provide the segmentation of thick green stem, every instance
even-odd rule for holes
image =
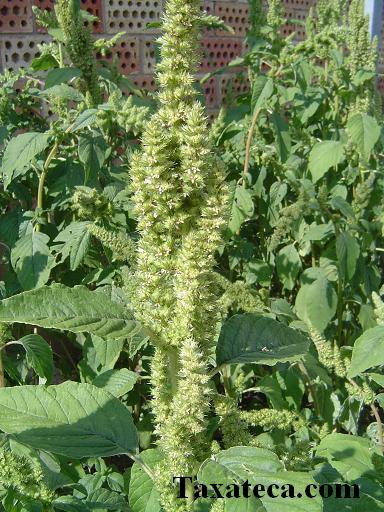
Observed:
[[[0,349],[0,388],[6,387],[5,386],[4,371],[3,364],[2,353]]]
[[[46,160],[41,174],[39,180],[38,188],[37,205],[37,210],[43,210],[44,188],[45,182],[48,172],[50,164],[57,152],[59,147],[59,143],[60,142],[56,141],[49,154]],[[35,228],[36,231],[40,231],[40,224],[38,223]]]

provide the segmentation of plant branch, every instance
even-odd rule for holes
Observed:
[[[381,451],[384,453],[384,433],[383,424],[379,413],[377,408],[373,402],[370,406],[371,410],[375,417],[377,423],[378,441],[378,445]],[[352,379],[348,379],[349,382],[356,388],[360,390],[360,386],[356,383],[356,381]]]
[[[59,148],[61,141],[57,140],[48,155],[43,167],[43,170],[40,176],[39,181],[38,188],[37,205],[37,209],[43,210],[44,188],[46,177],[48,173],[49,167]],[[66,134],[70,132],[73,127],[73,123],[63,132]],[[41,226],[38,222],[35,227],[36,232],[41,230]]]
[[[145,463],[139,455],[136,455],[130,452],[127,452],[127,455],[135,462],[139,465],[140,465],[141,469],[151,478],[151,480],[155,481],[155,476],[153,472],[149,466]]]

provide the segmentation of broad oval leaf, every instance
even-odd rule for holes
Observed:
[[[93,124],[97,117],[97,114],[98,110],[96,109],[88,109],[84,111],[83,111],[76,119],[72,126],[72,132],[75,132],[89,126]]]
[[[337,301],[337,295],[331,283],[326,278],[321,276],[310,284],[303,284],[300,289],[297,295],[295,305],[297,313],[300,319],[311,325],[316,329],[321,332],[325,329],[336,313]]]
[[[273,80],[270,78],[268,78],[264,75],[260,75],[254,82],[252,90],[252,94],[251,105],[252,111],[262,108],[267,99],[272,95],[274,87]]]
[[[0,302],[0,322],[13,322],[30,324],[42,327],[66,330],[73,332],[87,332],[105,339],[117,339],[131,336],[139,327],[132,315],[125,307],[118,303],[111,301],[107,295],[101,292],[93,292],[83,286],[77,286],[70,288],[60,284],[49,285],[13,296]]]
[[[49,382],[51,381],[53,374],[53,354],[50,346],[40,335],[34,334],[29,334],[17,341],[11,343],[22,345],[26,353],[27,362],[41,378],[45,378]]]
[[[137,452],[138,442],[136,430],[129,410],[116,398],[109,393],[92,385],[68,381],[56,386],[19,386],[0,389],[0,429],[18,441],[35,448],[78,459],[85,457],[102,457]]]
[[[279,252],[276,257],[276,262],[277,270],[279,277],[283,284],[284,288],[291,290],[294,288],[296,279],[298,274],[302,267],[301,260],[299,255],[294,245],[290,244],[282,248]]]
[[[18,240],[11,252],[11,262],[20,283],[24,290],[29,290],[46,284],[49,279],[51,270],[54,265],[54,259],[51,254],[50,250],[48,246],[49,238],[46,234],[35,231],[31,231]]]
[[[22,173],[37,155],[47,148],[49,139],[51,135],[49,133],[29,132],[17,136],[11,139],[6,148],[4,153],[1,170],[3,174],[4,184],[4,188],[7,188],[13,178]]]
[[[311,173],[313,182],[316,182],[324,176],[329,169],[341,163],[345,159],[344,146],[342,142],[338,141],[323,141],[316,144],[312,149],[309,156],[308,168]]]
[[[380,136],[380,127],[377,122],[376,119],[364,113],[356,113],[348,119],[346,128],[349,135],[353,142],[355,143],[360,154],[365,160],[368,160],[371,152]]]
[[[309,473],[301,472],[283,471],[282,465],[275,453],[266,449],[250,447],[235,447],[218,453],[203,463],[198,474],[198,482],[209,484],[217,481],[227,485],[237,482],[247,482],[253,486],[260,484],[267,487],[272,483],[279,485],[279,491],[276,497],[270,497],[266,492],[260,495],[260,500],[266,512],[300,512],[322,512],[322,501],[320,497],[312,498],[306,498],[304,492],[307,484],[315,484],[313,477]],[[296,494],[294,499],[281,496],[282,490],[287,488],[288,483]],[[256,502],[256,506],[255,511],[260,510]],[[233,500],[227,500],[226,505],[231,502]],[[224,485],[220,488],[225,492]],[[301,497],[296,496],[300,491]]]
[[[81,70],[77,68],[69,67],[63,67],[61,68],[55,68],[49,71],[46,77],[44,87],[46,90],[54,86],[70,80],[81,76]]]
[[[309,347],[309,341],[298,332],[271,318],[250,313],[233,316],[223,325],[216,349],[217,365],[250,362],[272,366],[280,362],[297,361],[305,355]]]
[[[384,326],[379,325],[369,329],[366,331],[355,341],[352,354],[351,364],[349,372],[349,377],[354,377],[368,369],[382,365],[384,365]]]
[[[136,373],[124,368],[122,369],[112,370],[108,370],[100,374],[93,380],[92,384],[109,392],[114,396],[119,397],[127,393],[132,390],[137,380],[138,376]],[[109,342],[105,342],[106,344],[111,343]]]
[[[132,467],[129,488],[129,502],[133,512],[161,512],[161,507],[159,501],[159,494],[152,479],[144,472],[139,464],[135,462]],[[158,449],[150,449],[141,453],[141,457],[145,464],[152,469],[164,458]]]
[[[355,274],[357,262],[360,254],[360,247],[358,242],[355,237],[348,232],[343,232],[337,237],[336,244],[336,252],[337,256],[340,275],[342,279],[346,279],[351,280]]]
[[[40,92],[40,96],[45,96],[49,98],[57,98],[69,101],[80,102],[84,100],[84,97],[82,93],[76,89],[64,83],[60,83],[44,90]]]
[[[362,476],[366,476],[373,475],[374,471],[374,465],[372,461],[373,452],[372,448],[372,444],[370,440],[361,437],[338,433],[332,433],[322,439],[316,450],[317,457],[325,457],[332,466],[347,480],[353,480]]]

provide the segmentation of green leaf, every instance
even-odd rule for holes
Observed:
[[[243,222],[248,219],[253,215],[254,209],[254,204],[249,190],[241,186],[237,186],[235,190],[234,198],[233,200],[230,221],[228,226],[231,232],[234,233],[238,232]]]
[[[107,145],[103,137],[91,135],[86,134],[79,137],[78,146],[78,150],[79,160],[84,164],[86,172],[87,179],[91,176],[96,176],[102,167],[106,158]]]
[[[277,270],[279,277],[283,284],[284,288],[291,290],[294,288],[296,279],[298,274],[302,267],[300,257],[294,245],[290,244],[280,250],[276,257],[276,262]]]
[[[74,333],[87,332],[108,339],[113,340],[130,336],[139,328],[131,313],[121,304],[111,301],[107,295],[101,292],[93,292],[83,286],[77,286],[70,288],[60,284],[55,284],[13,296],[0,302],[0,322],[10,323],[15,322],[36,325],[41,327],[67,330]]]
[[[17,278],[24,290],[29,290],[44,285],[49,279],[51,270],[54,265],[54,259],[51,254],[50,250],[48,246],[49,238],[46,234],[39,232],[33,231],[28,233],[18,240],[11,252],[11,259],[12,265],[17,275]]]
[[[303,284],[300,289],[297,295],[295,305],[297,313],[300,319],[308,323],[321,332],[325,329],[336,313],[337,301],[337,295],[331,283],[325,277],[319,277],[310,284]]]
[[[92,385],[68,381],[56,386],[19,386],[0,389],[0,429],[18,441],[38,449],[77,459],[85,457],[104,457],[137,452],[138,446],[137,435],[130,412],[120,401],[109,393]]]
[[[53,55],[49,54],[45,54],[34,59],[33,60],[31,64],[31,67],[33,71],[43,71],[48,70],[52,68],[57,68],[59,67],[59,63],[55,57]]]
[[[138,376],[135,372],[130,371],[124,368],[123,369],[113,370],[114,369],[108,370],[100,374],[93,380],[92,384],[109,392],[113,395],[117,397],[122,396],[132,390],[137,380]]]
[[[161,507],[159,503],[159,495],[151,478],[142,470],[140,465],[135,462],[132,467],[129,488],[129,502],[133,512],[161,512]],[[149,449],[141,453],[141,458],[152,470],[163,458],[159,450],[155,449]]]
[[[354,236],[353,236],[348,232],[343,232],[337,237],[336,244],[336,254],[337,254],[339,270],[341,278],[344,279],[351,280],[355,274],[357,262],[360,254],[360,249],[359,244]]]
[[[334,232],[334,228],[332,224],[316,224],[314,223],[309,226],[308,231],[307,230],[301,240],[302,242],[313,241],[321,241],[331,236]]]
[[[45,378],[49,383],[52,379],[53,375],[53,356],[51,347],[40,335],[34,334],[29,334],[17,341],[13,343],[22,345],[26,352],[27,362],[41,378]]]
[[[27,171],[32,161],[36,156],[47,148],[49,140],[51,136],[49,133],[29,132],[17,136],[11,139],[6,148],[3,157],[1,171],[3,175],[4,183],[4,188],[7,188],[13,178]]]
[[[71,495],[64,495],[55,499],[53,502],[55,509],[61,510],[65,512],[90,512],[91,509],[88,507],[85,501]]]
[[[63,246],[59,248],[64,260],[69,254],[70,262],[70,269],[75,270],[80,266],[88,252],[91,242],[91,234],[87,227],[91,222],[86,221],[82,222],[74,222],[70,224],[63,230],[59,234],[55,239],[54,242],[64,242]]]
[[[328,461],[343,477],[347,482],[358,478],[362,476],[374,475],[374,465],[371,458],[373,454],[371,441],[360,437],[337,433],[332,433],[322,439],[316,451],[316,457],[325,457]]]
[[[283,466],[276,454],[269,450],[262,448],[238,446],[240,447],[233,447],[215,454],[212,458],[206,460],[201,466],[198,473],[198,481],[202,483],[212,483],[220,481],[217,476],[222,477],[223,481],[234,481],[238,480],[245,481],[250,475],[258,473],[267,473],[272,474],[278,471],[283,470]]]
[[[79,115],[75,121],[72,126],[72,132],[75,132],[89,126],[93,124],[97,117],[97,114],[98,110],[96,109],[89,109],[84,111]]]
[[[377,366],[384,365],[384,326],[379,325],[367,330],[359,337],[355,341],[352,353],[351,366],[350,365],[349,375],[351,378],[356,376],[366,370]]]
[[[272,95],[274,87],[273,81],[271,78],[267,78],[265,75],[261,75],[256,78],[253,84],[252,92],[251,105],[251,110],[254,111],[263,107],[267,99]]]
[[[233,316],[223,325],[216,349],[217,365],[250,362],[272,366],[280,362],[297,361],[305,355],[309,347],[308,341],[298,332],[271,318],[251,313]]]
[[[40,92],[40,96],[44,96],[50,98],[50,97],[57,98],[69,101],[80,102],[85,100],[85,99],[82,93],[76,89],[66,84],[62,83],[58,85],[55,85]]]
[[[117,510],[119,511],[130,510],[127,502],[123,495],[112,491],[105,488],[98,488],[91,491],[86,498],[85,503],[90,509],[107,510]]]
[[[260,499],[265,511],[270,512],[318,512],[322,512],[322,501],[320,496],[312,499],[305,497],[304,491],[308,484],[315,484],[314,480],[310,474],[302,472],[283,471],[282,465],[275,453],[266,449],[250,447],[234,447],[214,455],[203,463],[198,472],[198,482],[209,484],[216,482],[230,484],[247,481],[253,486],[260,484],[267,487],[273,483],[278,485],[280,494],[288,483],[296,493],[301,492],[303,497],[290,498],[279,495],[275,498],[269,497],[265,491]],[[226,505],[232,500],[226,500]]]
[[[62,83],[81,76],[81,70],[77,68],[66,67],[68,68],[56,68],[49,71],[45,80],[44,89],[48,89],[56,85],[62,84]]]
[[[380,127],[377,122],[376,119],[364,113],[356,113],[349,118],[346,127],[348,133],[351,139],[356,145],[360,155],[367,161],[369,158],[371,152],[380,136]]]
[[[343,162],[345,158],[344,147],[342,142],[338,141],[323,141],[316,144],[312,149],[309,155],[309,159],[308,168],[311,173],[313,182],[315,183],[324,176],[329,169]]]
[[[113,369],[124,347],[124,339],[112,339],[106,340],[94,335],[91,336],[93,346],[95,353],[94,363],[97,369],[101,368],[102,373],[107,370]],[[129,336],[136,332],[136,330]]]
[[[286,162],[291,152],[291,139],[289,131],[289,126],[281,116],[276,113],[272,113],[272,119],[273,125],[276,138],[276,144],[278,152],[281,162]]]

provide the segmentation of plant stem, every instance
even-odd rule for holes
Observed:
[[[384,453],[384,442],[383,425],[377,407],[372,403],[370,406],[373,413],[375,417],[377,424],[377,430],[378,436],[379,442],[378,440],[378,445],[381,451]]]
[[[61,141],[57,140],[48,155],[46,160],[44,164],[43,170],[40,176],[39,181],[38,188],[37,205],[37,209],[43,209],[44,187],[46,177],[48,173],[49,167],[59,148]],[[70,132],[73,127],[73,123],[63,132],[66,134]],[[40,231],[41,226],[38,222],[35,227],[35,231]]]
[[[188,481],[186,487],[187,497],[187,501],[189,508],[190,511],[193,512],[194,508],[194,490],[193,483]]]
[[[132,453],[128,452],[127,455],[135,462],[140,465],[141,469],[154,481],[155,481],[155,476],[150,467],[143,461],[139,455],[136,455]]]
[[[321,410],[318,402],[316,396],[316,392],[314,387],[311,381],[311,379],[305,366],[302,362],[298,362],[298,367],[305,377],[307,382],[307,385],[312,397],[315,410],[318,416],[321,417]]]
[[[378,440],[379,438],[378,445],[380,449],[384,454],[384,433],[383,424],[377,408],[373,402],[370,406],[371,410],[375,417],[377,424]],[[349,382],[355,387],[360,390],[360,386],[358,385],[354,379],[348,379]]]
[[[244,166],[242,176],[242,181],[243,187],[246,187],[246,178],[248,173],[250,161],[250,154],[252,141],[254,134],[258,118],[262,109],[259,108],[254,111],[250,128],[248,132],[246,144],[245,155]]]
[[[0,388],[6,387],[5,386],[4,372],[3,363],[2,354],[0,350]]]
[[[59,143],[60,142],[56,141],[49,154],[46,160],[41,174],[39,180],[38,188],[37,205],[37,209],[43,210],[43,206],[44,186],[46,177],[48,172],[49,166],[57,151],[59,147]],[[35,227],[35,231],[40,231],[41,224],[40,226],[39,222]]]
[[[225,392],[226,395],[230,397],[231,393],[228,375],[228,367],[226,364],[223,368],[223,384]]]

